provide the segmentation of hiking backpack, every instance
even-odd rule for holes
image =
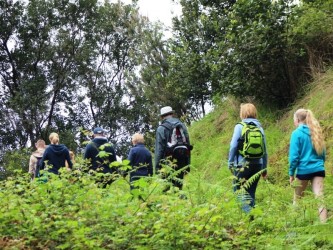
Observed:
[[[35,177],[40,177],[40,172],[42,163],[41,165],[41,163],[42,157],[38,157],[34,155],[34,156],[37,160],[37,162],[35,172]]]
[[[246,123],[244,122],[237,123],[243,125],[241,136],[238,141],[238,153],[247,159],[255,159],[262,158],[265,152],[264,139],[264,138],[263,134],[258,126],[253,122]]]
[[[186,165],[189,164],[190,148],[189,144],[185,135],[182,124],[180,123],[172,124],[168,123],[164,123],[160,125],[168,129],[169,133],[169,137],[167,143],[166,153],[165,154],[167,157],[171,155],[172,159],[176,159],[178,163],[182,163]]]

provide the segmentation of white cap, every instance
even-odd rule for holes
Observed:
[[[161,108],[160,112],[160,116],[165,116],[165,115],[174,113],[174,111],[170,106],[166,106],[166,107]]]

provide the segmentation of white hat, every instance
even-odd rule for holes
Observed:
[[[165,115],[174,113],[174,109],[173,111],[172,108],[170,106],[166,106],[166,107],[161,108],[160,112],[160,116],[165,116]]]

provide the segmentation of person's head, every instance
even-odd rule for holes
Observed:
[[[309,127],[311,136],[312,144],[318,155],[322,154],[325,148],[324,136],[323,136],[321,127],[319,123],[315,117],[314,116],[311,110],[302,108],[300,109],[299,109],[295,112],[293,117],[294,123],[295,126],[299,126],[300,124],[304,124],[308,126]]]
[[[296,125],[297,127],[300,123],[307,124],[307,121],[306,121],[308,113],[308,110],[302,108],[300,109],[299,109],[295,112],[293,118],[295,127]]]
[[[53,132],[52,132],[49,137],[50,143],[53,144],[58,144],[59,142],[59,135],[57,133]]]
[[[240,109],[240,118],[242,119],[251,118],[255,118],[256,120],[257,116],[257,111],[255,106],[251,103],[244,103],[246,104],[241,104]]]
[[[44,149],[46,146],[45,141],[41,139],[37,140],[37,142],[35,143],[35,147],[38,149]]]
[[[171,108],[173,107],[167,106],[163,107],[162,107],[160,111],[160,116],[163,120],[164,119],[169,116],[173,116],[174,112],[175,111]]]
[[[135,133],[132,137],[132,141],[133,145],[138,145],[136,144],[142,143],[143,145],[144,141],[144,137],[143,135],[139,133]]]
[[[96,127],[93,131],[94,137],[104,137],[105,135],[105,130],[99,127]]]

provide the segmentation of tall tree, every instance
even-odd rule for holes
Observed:
[[[102,126],[109,130],[114,141],[124,140],[124,134],[133,129],[132,121],[137,121],[135,117],[126,117],[132,107],[128,100],[129,92],[126,84],[126,73],[138,70],[134,57],[143,31],[147,21],[139,15],[135,5],[125,5],[121,3],[100,2],[96,0],[64,1],[41,0],[21,1],[6,0],[0,2],[0,83],[1,87],[0,98],[1,114],[0,118],[1,128],[0,133],[1,143],[8,148],[21,148],[26,146],[29,142],[34,143],[37,138],[41,136],[46,139],[49,132],[53,129],[70,136],[62,137],[71,144],[80,128],[90,129],[94,126]]]

